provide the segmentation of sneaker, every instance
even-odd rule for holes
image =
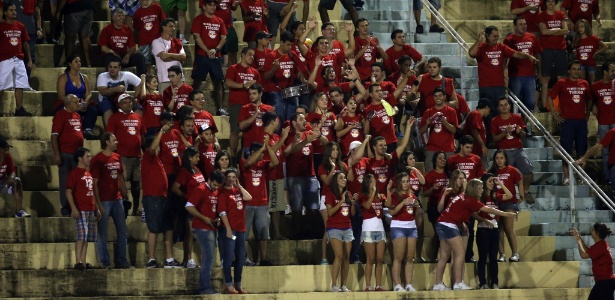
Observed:
[[[183,34],[180,34],[180,38],[179,38],[182,44],[189,44],[189,40],[187,39],[186,38]]]
[[[291,209],[290,205],[287,205],[285,211],[285,215],[290,215],[291,213]]]
[[[385,291],[383,287],[381,286],[376,286],[375,291]]]
[[[195,261],[193,259],[191,259],[185,264],[185,268],[191,269],[195,269],[200,267],[195,263]]]
[[[235,290],[239,293],[237,294],[248,294],[248,292],[240,286],[235,286]]]
[[[362,260],[361,262],[360,259],[356,259],[358,260],[355,260],[349,263],[352,264],[363,264]]]
[[[446,30],[445,29],[436,24],[432,26],[430,26],[430,28],[429,32],[436,33],[442,33]]]
[[[490,289],[489,285],[488,284],[484,284],[482,285],[481,285],[479,289],[481,290]]]
[[[151,259],[147,262],[146,267],[148,269],[157,268],[157,263],[155,259]],[[165,262],[165,266],[166,268],[166,264]]]
[[[112,266],[111,265],[101,264],[101,268],[104,269],[108,270],[112,269]]]
[[[85,131],[84,129],[83,135],[86,140],[98,140],[98,136],[95,134],[94,133],[92,129],[86,129]]]
[[[466,259],[465,262],[468,263],[477,263],[477,261],[473,258],[468,258],[470,259]]]
[[[94,267],[89,263],[85,263],[85,269],[93,269]]]
[[[365,290],[365,292],[370,292],[374,291],[373,287],[366,287]]]
[[[417,25],[416,30],[416,34],[420,34],[424,33],[424,26],[422,25]]]
[[[405,288],[405,290],[411,292],[415,292],[416,290],[411,284],[407,284]]]
[[[506,258],[505,255],[502,254],[502,256],[501,254],[497,261],[500,262],[506,262]]]
[[[348,289],[344,284],[341,288],[341,291],[344,292],[353,292],[349,289]]]
[[[421,257],[417,258],[415,258],[414,261],[416,263],[428,263],[429,261],[428,259]]]
[[[400,284],[396,284],[393,290],[393,291],[400,292],[406,291],[405,290]]]
[[[444,291],[451,290],[450,288],[444,285],[444,283],[440,282],[442,283],[439,283],[435,285],[434,286],[432,290],[435,291]]]
[[[116,264],[115,269],[131,269],[135,268],[133,267],[129,264],[125,264],[127,265],[117,265]]]
[[[239,292],[233,287],[225,286],[224,289],[223,293],[226,294],[239,294]],[[232,289],[232,290],[230,289],[231,287]]]
[[[333,292],[342,292],[342,289],[335,285],[331,287],[330,291]]]
[[[32,113],[29,112],[25,110],[25,108],[23,106],[18,109],[15,110],[15,112],[14,116],[19,117],[27,117],[32,116]]]
[[[21,210],[16,214],[15,215],[16,218],[20,218],[31,217],[30,213],[29,215],[25,210]]]
[[[177,260],[174,259],[170,262],[169,263],[166,259],[164,263],[164,268],[181,268],[183,267],[182,264],[177,261]],[[148,263],[149,265],[149,262]]]
[[[570,180],[568,179],[570,178],[564,178],[562,182],[563,185],[569,185]]]
[[[74,268],[76,270],[81,271],[85,270],[85,265],[81,262],[76,264],[75,263]]]
[[[453,290],[473,290],[474,288],[470,286],[469,286],[462,281],[463,282],[457,283],[455,283],[453,287]]]
[[[254,266],[257,264],[253,262],[250,259],[246,258],[244,262],[244,266]]]
[[[271,262],[267,260],[262,260],[259,264],[259,266],[273,266],[272,262]]]
[[[535,199],[532,196],[530,192],[526,192],[524,198],[526,203],[530,205],[535,203]]]
[[[519,254],[515,253],[511,256],[510,261],[511,262],[518,262],[520,261],[520,257]]]
[[[325,258],[321,260],[320,265],[328,265],[329,263],[327,259]]]
[[[228,111],[224,108],[219,108],[218,111],[218,116],[227,116],[229,115]]]
[[[492,287],[492,289],[499,289],[498,285],[497,284],[493,284]]]

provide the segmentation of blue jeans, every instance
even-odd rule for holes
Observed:
[[[534,76],[523,76],[519,77],[509,77],[509,87],[512,92],[521,100],[528,110],[533,111],[535,107],[536,97],[535,99],[536,87],[536,82]]]
[[[199,290],[200,294],[210,294],[215,293],[211,283],[211,275],[213,264],[214,257],[215,247],[216,232],[211,230],[199,229],[193,229],[194,235],[201,248],[202,257],[199,281]]]
[[[576,156],[579,157],[583,156],[587,150],[588,145],[588,141],[587,136],[588,132],[587,119],[582,119],[576,120],[566,119],[561,123],[560,134],[560,143],[562,147],[572,157],[572,147],[574,141],[576,152]]]
[[[235,241],[226,237],[226,228],[222,226],[219,231],[220,239],[223,249],[222,255],[223,257],[223,268],[224,282],[226,286],[230,286],[234,284],[237,286],[241,286],[242,274],[246,255],[245,238],[246,233],[242,232],[232,231],[236,237]],[[231,267],[234,267],[234,282],[231,274]]]
[[[74,153],[61,153],[62,163],[58,167],[59,185],[61,209],[61,216],[71,216],[71,208],[66,197],[66,184],[67,178],[72,169],[76,168],[77,164],[74,160]]]
[[[115,248],[114,257],[116,267],[122,267],[131,266],[127,259],[127,229],[123,204],[123,199],[119,200],[109,201],[101,201],[104,211],[98,225],[98,234],[97,249],[100,262],[103,266],[109,266],[111,265],[109,252],[107,247],[108,237],[108,226],[109,216],[113,219],[114,224],[116,228],[117,242],[117,247]]]
[[[602,152],[603,172],[603,176],[604,174],[605,178],[608,176],[609,171],[608,165],[608,161],[609,149],[603,147]],[[615,128],[615,124],[610,124],[606,125],[598,125],[598,132],[600,140],[604,137],[609,130]]]
[[[288,188],[290,191],[291,199],[290,204],[292,212],[301,212],[304,205],[309,210],[319,210],[319,183],[316,177],[309,176],[307,177],[287,177],[289,183]]]
[[[298,105],[299,101],[298,97],[294,97],[283,99],[280,92],[269,92],[266,96],[267,100],[268,98],[267,104],[273,106],[279,119],[281,124],[282,124],[289,119],[291,115],[295,113],[296,108]]]

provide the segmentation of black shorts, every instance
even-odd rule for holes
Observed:
[[[222,58],[216,58],[212,59],[208,57],[202,56],[195,56],[194,67],[192,71],[192,77],[193,79],[205,81],[209,74],[213,82],[214,81],[220,81],[224,80],[224,75],[222,69]]]
[[[173,226],[173,220],[171,216],[168,212],[168,202],[165,197],[145,196],[143,199],[143,205],[145,213],[148,230],[152,233],[162,233],[169,230],[172,230]]]

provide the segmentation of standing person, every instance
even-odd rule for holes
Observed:
[[[61,211],[62,216],[67,217],[71,215],[71,209],[68,203],[65,192],[66,186],[66,180],[69,173],[72,169],[76,167],[76,163],[74,159],[74,154],[78,148],[83,147],[84,141],[82,130],[81,116],[76,112],[79,108],[79,100],[75,95],[69,94],[64,98],[64,108],[55,114],[52,121],[51,136],[51,142],[54,158],[53,163],[58,166],[58,171]]]
[[[16,168],[10,153],[9,152],[12,146],[4,139],[0,137],[0,194],[4,194],[13,195],[15,202],[15,217],[18,218],[28,217],[32,216],[23,209],[23,189],[21,179],[16,176]]]
[[[242,286],[242,274],[246,252],[245,246],[246,234],[246,212],[244,207],[246,201],[251,201],[252,197],[249,192],[244,189],[239,182],[237,171],[230,167],[225,173],[225,184],[219,189],[218,196],[217,211],[220,217],[222,225],[219,229],[224,251],[223,256],[224,292],[230,294],[247,294],[247,292]],[[234,266],[234,278],[231,274],[231,267]]]
[[[405,85],[410,75],[408,73],[403,76],[402,84],[398,85],[394,92],[385,98],[383,95],[383,90],[381,86],[377,84],[371,84],[368,89],[371,101],[363,110],[363,114],[365,118],[365,135],[371,135],[375,137],[379,136],[384,138],[386,145],[386,152],[389,153],[393,152],[397,147],[397,143],[398,141],[395,129],[395,123],[393,119],[396,112],[397,99],[401,97]]]
[[[488,149],[486,145],[487,141],[487,130],[483,118],[484,118],[490,115],[493,109],[490,103],[489,99],[480,99],[475,109],[468,114],[464,128],[464,134],[472,136],[474,140],[474,144],[472,149],[472,153],[481,157],[484,168],[487,164]]]
[[[84,0],[73,0],[71,1],[59,1],[59,6],[57,7],[58,15],[53,13],[53,1],[50,1],[52,5],[51,35],[57,34],[58,38],[54,38],[56,44],[58,44],[60,30],[54,30],[57,20],[61,19],[59,12],[63,13],[64,19],[64,57],[66,58],[74,54],[75,43],[78,35],[79,41],[84,58],[84,65],[91,68],[92,62],[90,54],[91,46],[90,32],[92,23],[94,16],[95,6],[92,1]]]
[[[97,105],[98,113],[103,116],[103,123],[106,128],[108,121],[116,107],[117,98],[128,90],[129,85],[135,86],[135,97],[138,98],[141,91],[138,87],[141,83],[141,79],[131,72],[123,71],[121,70],[122,64],[119,58],[115,58],[106,63],[107,72],[100,73],[98,76],[96,86],[99,93],[99,102]]]
[[[166,19],[166,17],[161,6],[157,3],[153,3],[152,0],[140,0],[140,7],[135,11],[134,16],[133,29],[136,31],[138,39],[138,47],[137,51],[144,56],[146,66],[151,67],[155,62],[152,45],[153,41],[161,36],[161,22]]]
[[[35,68],[31,55],[29,43],[29,36],[24,25],[17,20],[16,6],[13,2],[4,7],[4,21],[0,22],[0,44],[3,48],[0,52],[0,76],[3,80],[0,84],[0,90],[14,89],[15,103],[16,109],[14,115],[18,117],[23,116],[27,117],[33,115],[27,111],[23,106],[23,89],[31,89],[28,80],[27,69],[31,69]]]
[[[510,10],[511,14],[515,15],[515,18],[524,18],[527,22],[527,30],[537,36],[540,30],[538,26],[538,17],[541,9],[545,6],[543,0],[512,0],[510,6]]]
[[[416,158],[414,152],[410,151],[404,151],[400,158],[400,163],[396,171],[396,174],[405,173],[409,176],[410,184],[410,190],[417,200],[421,191],[426,182],[423,173],[416,166]],[[419,207],[415,214],[415,223],[418,233],[418,238],[415,244],[416,255],[413,260],[418,263],[422,263],[427,262],[427,259],[423,258],[422,254],[424,238],[424,214],[425,210],[420,202]]]
[[[124,24],[132,29],[133,27],[133,16],[140,6],[140,0],[110,0],[109,3],[109,7],[112,11],[117,9],[121,9],[125,11],[128,16],[124,19],[122,24]]]
[[[517,203],[519,202],[514,192],[517,187],[521,196],[524,192],[524,186],[522,176],[518,169],[509,165],[508,158],[506,151],[500,149],[495,152],[493,156],[493,164],[488,172],[498,177],[502,184],[512,193],[512,197],[506,201],[501,201],[499,204],[499,209],[508,212],[517,212],[519,211]],[[520,257],[518,253],[516,234],[514,230],[514,222],[510,219],[501,219],[498,221],[500,236],[499,251],[500,255],[497,262],[506,262],[504,246],[504,236],[505,234],[512,252],[510,259],[511,262],[520,262]]]
[[[382,284],[383,261],[384,257],[386,240],[382,218],[383,212],[383,205],[387,198],[384,194],[378,192],[376,188],[376,182],[375,178],[372,174],[368,174],[363,178],[362,189],[357,200],[361,206],[361,211],[363,219],[361,242],[364,247],[366,255],[365,276],[365,291],[384,291]],[[375,287],[371,285],[373,267],[375,264],[375,277],[376,283]]]
[[[340,151],[343,156],[347,157],[350,150],[350,145],[356,141],[360,143],[364,138],[364,129],[363,129],[365,121],[363,115],[357,112],[358,105],[354,97],[348,99],[345,105],[345,109],[343,109],[337,120],[334,128],[340,143]],[[341,94],[339,90],[332,90],[331,94]]]
[[[454,135],[457,129],[458,123],[457,115],[455,109],[449,106],[445,105],[445,97],[444,90],[439,86],[434,89],[433,95],[436,105],[426,110],[423,114],[419,131],[421,135],[429,132],[425,155],[425,161],[430,161],[437,151],[445,152],[447,157],[452,155],[455,149],[454,142]],[[424,169],[428,172],[433,169],[427,164]]]
[[[434,153],[431,164],[433,169],[425,174],[425,183],[423,187],[423,195],[428,197],[427,208],[428,221],[432,224],[434,235],[432,238],[432,248],[433,250],[432,257],[437,260],[438,251],[440,243],[438,233],[436,230],[436,223],[441,213],[437,209],[437,207],[440,195],[445,187],[449,185],[449,179],[446,171],[447,163],[447,158],[446,153],[439,151]]]
[[[570,234],[575,238],[581,258],[585,259],[590,258],[592,261],[592,271],[595,279],[595,283],[587,300],[610,299],[614,299],[613,294],[615,290],[615,276],[612,271],[613,267],[612,256],[609,246],[605,240],[611,235],[611,229],[602,223],[596,222],[592,227],[591,236],[594,241],[594,245],[589,248],[576,228],[572,228]]]
[[[112,13],[112,23],[103,28],[100,33],[98,43],[101,47],[101,52],[104,56],[103,59],[106,66],[111,61],[119,59],[124,67],[132,66],[136,67],[137,75],[146,74],[145,59],[143,55],[137,52],[137,47],[135,43],[133,31],[126,25],[124,23],[126,16],[126,12],[120,8],[115,8]]]
[[[141,78],[143,83],[139,101],[142,107],[142,113],[143,125],[146,130],[145,138],[155,135],[161,129],[160,117],[165,110],[164,107],[162,93],[161,95],[158,91],[159,84],[157,75],[142,75]]]
[[[77,240],[75,246],[76,263],[74,269],[80,270],[89,269],[93,269],[92,265],[86,262],[88,242],[96,242],[97,234],[97,222],[101,217],[101,203],[95,201],[92,175],[88,170],[92,157],[88,148],[79,148],[75,153],[75,159],[77,163],[77,167],[72,170],[68,177],[66,191],[66,196],[71,207],[71,215],[76,221]]]
[[[446,99],[445,105],[455,108],[459,106],[458,96],[454,87],[454,82],[452,78],[446,78],[441,74],[442,66],[441,59],[438,57],[431,57],[427,62],[427,73],[418,76],[413,84],[413,88],[410,90],[410,94],[419,94],[421,99],[412,101],[418,116],[422,115],[426,110],[436,105],[433,95],[436,87],[440,87],[443,89]]]
[[[219,115],[228,115],[227,111],[222,106],[223,89],[222,84],[224,77],[222,70],[222,56],[221,52],[226,42],[226,37],[228,34],[224,21],[215,15],[216,9],[216,0],[204,0],[205,11],[193,20],[191,31],[195,40],[196,50],[192,75],[193,82],[192,89],[200,89],[202,82],[206,80],[208,73],[213,83],[212,97],[214,101],[215,108]]]
[[[336,140],[335,128],[334,130],[337,119],[336,115],[328,110],[328,99],[325,93],[319,92],[312,97],[310,108],[310,112],[306,117],[306,121],[312,124],[312,127],[319,125],[321,136],[326,138],[327,142],[334,141]],[[323,160],[323,154],[326,143],[320,143],[320,141],[316,141],[314,145],[314,166],[317,171]]]
[[[331,269],[331,276],[332,280],[331,289],[332,292],[350,292],[350,290],[346,287],[349,269],[349,257],[353,239],[354,240],[350,217],[355,214],[355,200],[349,194],[347,187],[347,182],[345,174],[340,172],[335,174],[332,179],[330,189],[324,193],[325,203],[327,209],[328,217],[326,227],[327,236],[333,250],[335,257]],[[338,276],[340,279],[340,285],[337,284]]]
[[[466,191],[458,195],[454,196],[450,202],[442,212],[442,215],[437,219],[436,229],[441,240],[440,255],[436,269],[436,283],[433,288],[434,291],[451,290],[443,284],[442,278],[449,258],[453,260],[451,266],[454,285],[453,290],[469,290],[474,289],[462,281],[463,271],[463,264],[465,247],[463,245],[459,226],[469,218],[473,212],[483,212],[504,217],[513,221],[517,218],[517,213],[509,212],[505,212],[486,206],[478,200],[483,193],[483,183],[478,179],[474,179],[467,183],[467,188],[461,188]],[[446,188],[438,205],[444,207],[443,202],[451,192],[451,188]]]
[[[179,39],[182,44],[189,44],[189,37],[187,36],[186,25],[186,14],[188,7],[188,0],[161,0],[160,3],[161,6],[166,13],[166,15],[172,15],[176,10],[178,18],[179,34]],[[196,39],[195,42],[196,45]]]
[[[330,22],[328,11],[335,9],[336,0],[320,0],[318,6],[318,11],[321,19],[324,24]],[[354,1],[348,0],[339,0],[345,10],[348,12],[351,19],[355,24],[358,19],[358,14],[357,10],[354,5]]]
[[[593,34],[591,26],[589,21],[584,19],[580,19],[576,22],[574,39],[572,45],[573,48],[576,55],[576,60],[581,63],[581,78],[586,79],[591,86],[595,82],[596,63],[595,56],[608,49],[608,46]]]
[[[409,56],[412,60],[414,64],[414,70],[418,73],[422,73],[424,67],[427,61],[424,56],[420,53],[411,45],[406,43],[406,36],[402,29],[394,29],[391,34],[391,40],[393,41],[393,45],[384,52],[387,54],[384,64],[387,74],[391,74],[397,72],[399,68],[398,60],[405,55]]]
[[[385,206],[389,208],[389,212],[392,216],[391,227],[391,238],[393,246],[393,263],[391,272],[393,277],[394,291],[417,291],[412,285],[414,258],[416,250],[416,244],[418,235],[416,218],[417,214],[422,214],[420,207],[420,203],[412,188],[412,182],[410,176],[405,172],[401,172],[396,175],[394,187],[392,180],[387,189],[387,197]],[[405,258],[404,272],[406,283],[405,287],[402,285],[400,273],[401,273],[401,264]]]
[[[591,87],[594,106],[592,107],[592,111],[597,118],[598,122],[598,134],[600,139],[604,138],[604,137],[610,129],[615,128],[615,107],[611,106],[613,99],[613,90],[611,82],[615,77],[615,63],[611,62],[605,62],[601,68],[603,75],[601,80],[594,83]],[[604,178],[608,178],[609,163],[608,165],[609,151],[603,148],[602,153],[603,172]]]
[[[237,63],[237,55],[239,42],[237,33],[233,25],[234,19],[232,15],[232,11],[236,11],[242,1],[243,0],[215,0],[216,4],[216,8],[215,15],[225,22],[224,24],[228,33],[224,47],[220,50],[225,62],[229,66]],[[208,1],[201,0],[200,3],[201,8],[203,11],[205,5]],[[245,18],[244,23],[245,25]]]
[[[602,27],[602,21],[600,15],[600,9],[598,0],[564,0],[560,8],[560,10],[566,14],[569,21],[573,24],[577,24],[579,20],[586,20],[591,28],[592,24],[592,17],[595,19],[599,27]]]
[[[567,74],[566,68],[567,60],[566,43],[565,36],[569,34],[569,29],[566,21],[567,17],[563,11],[555,10],[555,6],[560,0],[546,0],[546,9],[541,12],[538,17],[538,24],[541,36],[540,39],[541,47],[543,48],[542,57],[540,68],[541,72],[540,76],[541,88],[540,99],[542,104],[538,107],[546,106],[548,88],[548,84],[552,74],[556,74],[558,80],[564,78]]]
[[[155,59],[157,76],[160,84],[159,91],[163,91],[171,84],[168,75],[168,69],[174,66],[182,67],[182,63],[186,60],[186,54],[184,48],[180,39],[174,38],[175,26],[175,20],[168,18],[161,21],[160,25],[162,29],[161,35],[152,41],[151,46],[151,52]]]
[[[261,32],[267,32],[266,21],[268,17],[268,10],[264,0],[244,0],[240,2],[242,18],[244,25],[244,30],[243,41],[248,43],[248,47],[252,49],[256,48],[257,42],[254,41],[257,39],[256,33]]]
[[[607,163],[608,163],[606,172],[608,177],[606,177],[610,183],[611,188],[615,191],[615,151],[611,151],[615,148],[615,128],[607,131],[603,138],[601,138],[599,142],[587,151],[583,157],[575,162],[582,167],[584,167],[588,158],[592,157],[597,154],[601,151],[607,151],[608,155]]]
[[[239,112],[237,121],[239,124],[239,129],[243,131],[243,148],[240,157],[249,156],[249,150],[251,146],[263,133],[263,122],[262,117],[264,113],[274,111],[274,107],[261,103],[262,93],[262,85],[255,83],[249,86],[249,103],[242,106]]]
[[[476,242],[479,254],[478,266],[479,289],[498,289],[498,266],[497,259],[499,240],[500,236],[498,226],[499,217],[488,213],[481,212],[472,214],[478,222],[476,234]],[[512,197],[512,193],[500,181],[498,177],[490,173],[486,173],[481,178],[483,185],[483,192],[480,201],[486,206],[497,210],[499,202],[510,200]],[[485,269],[488,258],[489,260],[489,271],[490,283],[489,285],[485,275]],[[497,192],[497,189],[501,189],[503,193]]]
[[[211,282],[211,275],[215,253],[216,239],[216,229],[220,222],[217,212],[217,208],[219,188],[224,182],[224,176],[221,172],[216,170],[210,174],[207,182],[202,186],[195,189],[188,199],[186,205],[186,209],[193,217],[192,228],[195,237],[201,249],[202,259],[202,264],[199,275],[199,291],[200,295],[216,294]]]
[[[193,87],[189,86],[188,84],[184,83],[183,76],[183,71],[181,66],[174,65],[170,67],[167,71],[168,77],[170,84],[163,92],[163,99],[166,110],[175,113],[177,113],[180,108],[185,105],[189,105],[189,94],[193,91]]]
[[[379,59],[387,60],[387,54],[376,37],[372,37],[369,30],[369,23],[367,19],[361,18],[356,23],[358,35],[354,36],[355,44],[354,52],[356,60],[356,68],[359,73],[361,81],[369,80],[371,75],[371,65]]]
[[[127,236],[126,217],[123,203],[123,199],[127,199],[127,194],[120,155],[114,152],[118,143],[114,133],[104,132],[101,137],[101,152],[92,158],[90,165],[90,171],[94,180],[94,193],[97,203],[101,203],[101,217],[98,223],[99,228],[98,232],[97,251],[102,269],[111,269],[111,263],[107,244],[108,240],[108,225],[109,217],[111,217],[115,226],[118,246],[115,249],[114,259],[116,269],[126,269],[131,267],[127,257]]]

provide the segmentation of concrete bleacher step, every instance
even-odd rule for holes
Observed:
[[[0,271],[0,283],[11,288],[0,291],[0,297],[41,297],[96,296],[100,295],[109,296],[138,295],[193,294],[197,292],[199,270],[187,269],[140,269],[118,270],[86,270],[87,277],[82,272],[71,270],[12,270]],[[242,286],[252,293],[272,293],[329,291],[331,283],[330,266],[307,266],[249,267],[243,270]],[[500,288],[567,288],[576,287],[578,279],[579,262],[521,262],[513,264],[499,264]],[[435,277],[433,273],[434,264],[417,264],[414,268],[413,286],[418,290],[424,291],[432,288]],[[364,265],[351,265],[347,285],[349,289],[357,291],[364,289]],[[212,275],[212,282],[216,290],[222,290],[222,269],[214,268]],[[465,273],[465,282],[471,286],[477,286],[477,280],[470,264],[466,264]],[[383,283],[385,290],[392,290],[390,271],[386,267],[383,276]],[[445,282],[450,281],[445,271]]]
[[[570,211],[560,211],[532,211],[530,224],[549,223],[564,223],[571,222],[571,215]],[[613,215],[611,211],[603,210],[594,210],[584,211],[578,210],[575,212],[576,222],[605,222],[603,223],[613,222]]]
[[[448,38],[448,34],[444,33],[438,33],[426,32],[422,34],[416,34],[415,37],[415,42],[418,43],[445,43],[449,42]]]
[[[539,160],[548,160],[553,159],[553,148],[549,147],[544,147],[546,148],[524,148],[524,151],[530,161]],[[494,153],[497,150],[493,149],[489,149],[489,152],[488,157],[492,158]]]
[[[364,10],[381,11],[408,11],[408,2],[404,0],[390,0],[386,1],[366,1],[363,7]]]
[[[571,204],[570,198],[560,197],[555,197],[551,198],[535,198],[535,203],[534,205],[535,209],[543,211],[555,211],[553,210],[562,211],[570,210]],[[573,199],[575,204],[575,209],[579,211],[591,211],[597,209],[597,204],[599,200],[593,197],[577,197]]]
[[[410,18],[411,14],[408,10],[369,10],[365,9],[360,12],[360,17],[365,18],[369,20],[407,20]],[[370,30],[373,23],[370,21]]]
[[[591,229],[596,221],[594,220],[588,220],[580,223],[577,219],[577,222],[573,223],[569,221],[534,224],[530,224],[529,236],[570,236],[569,232],[571,228],[577,228],[581,235],[591,235]],[[603,223],[612,230],[615,230],[615,222],[609,221]]]
[[[551,197],[570,197],[569,187],[561,185],[531,185],[529,189],[534,198]],[[575,197],[590,197],[590,190],[589,186],[585,185],[580,185],[575,187]]]

